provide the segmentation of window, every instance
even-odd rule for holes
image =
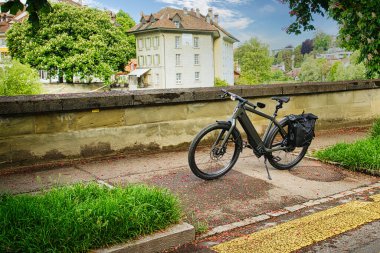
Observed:
[[[159,74],[156,74],[156,84],[159,85],[160,81]]]
[[[174,24],[176,28],[180,28],[180,22],[178,21],[174,21]]]
[[[139,66],[144,66],[144,56],[139,56],[138,61]]]
[[[176,54],[176,66],[180,66],[181,64],[181,55],[180,54]]]
[[[199,81],[200,79],[200,72],[195,72],[195,81]]]
[[[143,48],[143,41],[144,40],[140,39],[138,41],[138,46],[139,50],[142,50]]]
[[[176,73],[176,83],[177,85],[181,85],[182,83],[182,74],[180,73]]]
[[[195,54],[194,57],[194,65],[199,65],[200,64],[199,61],[199,54]]]
[[[154,49],[155,47],[157,49],[159,46],[159,36],[155,36],[153,42]]]
[[[156,66],[160,64],[160,55],[159,54],[155,54],[154,57],[154,65],[156,65]]]
[[[175,48],[180,48],[181,44],[180,46],[180,36],[176,36],[175,39]]]
[[[151,38],[147,38],[146,37],[145,42],[146,49],[150,49],[151,47]]]
[[[199,48],[199,37],[194,37],[194,48]]]
[[[147,63],[146,61],[147,66],[151,66],[152,64],[152,56],[150,55],[148,55],[146,59],[147,59]]]

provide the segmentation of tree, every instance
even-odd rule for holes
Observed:
[[[294,49],[293,53],[294,51],[294,67],[297,68],[301,67],[301,65],[303,61],[303,56],[301,52],[301,50],[302,46],[300,45],[299,45]]]
[[[271,71],[270,81],[275,82],[284,82],[292,80],[292,78],[287,76],[288,75],[284,75],[286,74],[280,70],[274,70],[276,71]]]
[[[285,64],[285,71],[287,72],[291,70],[292,70],[292,57],[293,53],[292,50],[288,49],[284,49],[286,50],[283,50],[282,57],[283,61]]]
[[[303,55],[308,54],[313,51],[313,41],[309,39],[306,39],[306,40],[302,42],[301,49],[301,54]]]
[[[350,58],[350,62],[347,66],[342,63],[343,62],[338,61],[333,64],[328,74],[327,79],[329,81],[355,80],[365,79],[365,67],[363,63],[357,63],[357,57],[358,59],[360,53],[357,51],[352,54]]]
[[[135,26],[135,22],[128,13],[124,12],[123,10],[119,10],[117,14],[116,15],[116,20],[117,24],[119,24],[124,32],[126,32],[131,28],[134,26]],[[133,37],[132,37],[133,39],[135,38]]]
[[[327,80],[327,76],[330,70],[329,62],[325,59],[314,59],[313,55],[306,58],[301,67],[301,72],[300,77],[301,81],[307,82],[316,81],[325,81]]]
[[[371,78],[380,75],[380,40],[379,36],[380,16],[379,0],[358,0],[354,1],[350,0],[282,0],[282,2],[289,5],[290,10],[290,16],[295,16],[296,20],[287,28],[287,32],[299,34],[303,30],[312,30],[316,28],[312,25],[313,18],[313,14],[319,14],[323,16],[327,14],[339,23],[340,26],[339,35],[342,46],[350,50],[359,50],[360,53],[359,60],[364,62],[367,70],[367,77]]]
[[[285,47],[285,49],[283,49],[276,54],[274,62],[275,64],[279,64],[284,63],[285,67],[285,71],[290,71],[292,68],[292,58],[293,52],[292,47]]]
[[[1,5],[1,13],[5,13],[9,12],[14,15],[19,11],[21,11],[25,9],[29,14],[29,20],[34,26],[34,27],[38,26],[39,20],[39,15],[50,12],[52,8],[48,0],[26,0],[24,5],[20,0],[9,0],[7,1]]]
[[[314,49],[317,53],[321,53],[327,51],[330,47],[332,43],[332,37],[329,35],[321,31],[317,31],[313,40],[313,45]]]
[[[36,32],[29,22],[19,23],[14,24],[7,34],[8,45],[11,56],[23,63],[27,63],[35,68],[49,71],[51,75],[58,75],[62,81],[64,76],[67,82],[72,82],[74,76],[79,76],[83,79],[87,77],[98,77],[108,82],[112,74],[117,71],[122,70],[129,59],[135,56],[135,50],[134,39],[129,38],[124,31],[125,26],[115,26],[111,21],[109,13],[91,8],[80,8],[62,3],[53,5],[53,10],[48,13],[42,13],[40,16],[39,28]]]
[[[0,96],[28,95],[40,94],[42,89],[39,80],[38,72],[34,69],[27,65],[24,65],[17,61],[13,60],[8,62],[2,62],[3,67],[0,68]]]
[[[273,59],[270,57],[269,46],[260,42],[257,38],[252,38],[243,44],[235,50],[235,59],[239,62],[241,69],[241,75],[237,82],[239,84],[256,84],[261,83],[270,79],[270,70]]]

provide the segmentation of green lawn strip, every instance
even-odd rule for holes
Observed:
[[[379,119],[375,121],[370,131],[370,133],[371,137],[375,138],[380,136],[380,119]]]
[[[380,136],[377,136],[357,141],[357,142],[350,144],[343,143],[337,144],[324,150],[318,151],[314,154],[316,157],[323,161],[331,161],[336,162],[340,164],[344,167],[354,171],[362,171],[367,173],[376,175],[380,175]]]
[[[163,229],[180,221],[181,215],[179,200],[166,190],[139,185],[129,186],[125,188],[118,187],[111,189],[94,184],[85,185],[77,183],[77,185],[54,189],[45,193],[36,195],[20,195],[16,196],[6,195],[0,196],[0,252],[85,252],[91,249],[99,248],[122,242]]]

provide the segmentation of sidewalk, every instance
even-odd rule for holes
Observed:
[[[171,152],[110,158],[96,161],[79,161],[69,166],[64,166],[54,169],[35,172],[0,175],[0,192],[27,193],[38,191],[57,185],[81,182],[97,181],[102,184],[121,185],[132,183],[143,183],[168,188],[180,197],[188,222],[196,226],[200,225],[210,230],[228,224],[241,221],[248,218],[308,202],[378,182],[380,178],[349,171],[306,158],[295,168],[290,171],[281,171],[270,168],[273,180],[268,180],[263,159],[258,160],[248,150],[244,150],[233,170],[220,179],[211,181],[203,181],[192,174],[187,164],[187,151],[179,152]],[[310,150],[318,149],[339,142],[351,142],[366,136],[366,129],[346,129],[340,130],[318,132]],[[273,213],[274,218],[278,213]]]

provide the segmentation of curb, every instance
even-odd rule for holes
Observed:
[[[253,224],[263,221],[268,220],[274,217],[278,217],[290,213],[292,213],[305,208],[314,206],[331,201],[337,199],[348,196],[363,192],[377,188],[380,188],[380,181],[370,185],[364,186],[351,190],[345,191],[322,198],[318,199],[313,199],[303,203],[287,207],[280,209],[267,212],[253,217],[247,218],[241,221],[232,223],[225,225],[219,226],[214,228],[208,232],[197,237],[197,239],[202,239],[231,230]]]
[[[188,243],[189,243],[195,240],[195,230],[193,226],[187,223],[180,223],[182,224],[175,225],[164,231],[160,232],[135,240],[131,241],[127,243],[118,245],[103,249],[93,250],[89,252],[96,253],[137,253],[135,252],[144,253],[148,253],[159,252]]]

